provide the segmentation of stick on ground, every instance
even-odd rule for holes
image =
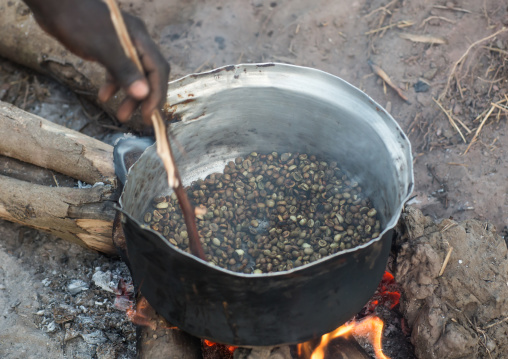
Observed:
[[[400,97],[405,101],[409,103],[409,102],[408,98],[404,95],[400,88],[393,83],[390,78],[383,69],[382,69],[371,61],[369,60],[368,62],[374,73],[377,75],[387,84],[394,90],[395,90]]]

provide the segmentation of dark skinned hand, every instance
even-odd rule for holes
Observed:
[[[170,67],[149,35],[143,22],[138,17],[123,13],[125,23],[138,54],[145,73],[140,73],[133,62],[127,58],[115,32],[107,5],[100,0],[25,0],[40,26],[72,52],[84,59],[98,62],[104,66],[108,72],[106,82],[101,88],[98,95],[100,101],[108,101],[121,87],[125,90],[127,97],[118,108],[117,117],[122,122],[127,121],[137,107],[140,106],[144,124],[151,125],[151,113],[156,109],[161,109],[165,101]]]

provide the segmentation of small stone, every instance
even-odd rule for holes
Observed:
[[[427,92],[430,88],[430,84],[424,80],[420,79],[414,86],[415,90],[415,92]]]
[[[81,334],[84,340],[87,344],[95,345],[104,343],[108,340],[107,339],[101,330],[97,330],[88,334]]]
[[[89,289],[88,284],[82,280],[73,280],[68,284],[67,289],[71,295],[75,295],[81,292]]]
[[[307,255],[311,255],[314,251],[312,247],[308,247],[304,249],[304,253]]]
[[[219,247],[221,243],[220,239],[219,239],[215,237],[212,240],[213,245],[217,246],[218,247]]]
[[[93,280],[95,285],[100,288],[106,291],[113,293],[115,293],[116,285],[114,281],[112,279],[112,273],[109,271],[104,272],[100,270],[95,270],[97,271],[93,274],[92,279]]]
[[[50,323],[49,323],[46,328],[46,332],[48,333],[52,333],[56,331],[57,329],[57,325],[55,321],[54,321]]]
[[[434,67],[427,71],[423,74],[423,77],[428,80],[432,80],[435,76],[437,72],[437,67]]]

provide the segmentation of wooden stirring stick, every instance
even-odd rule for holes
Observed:
[[[161,115],[160,110],[156,110],[151,114],[151,119],[153,124],[157,146],[157,152],[163,163],[168,176],[168,184],[174,191],[176,195],[183,214],[189,237],[189,245],[191,253],[201,259],[207,261],[202,247],[196,225],[195,210],[191,204],[183,187],[181,179],[173,157],[167,134],[166,128]],[[133,61],[139,70],[143,73],[143,69],[136,50],[132,43],[119,8],[114,0],[105,0],[110,12],[112,21],[119,39],[127,57]]]

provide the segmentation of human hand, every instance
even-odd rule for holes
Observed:
[[[47,32],[53,36],[72,52],[85,59],[99,62],[107,69],[106,83],[100,88],[98,96],[100,101],[108,101],[121,88],[125,90],[127,97],[118,108],[117,117],[122,123],[129,119],[136,108],[140,105],[143,121],[147,125],[151,124],[151,115],[154,110],[162,108],[165,101],[170,67],[151,38],[143,22],[138,17],[123,13],[124,20],[133,43],[138,53],[144,72],[140,73],[136,66],[126,55],[119,41],[110,17],[110,13],[106,4],[99,0],[25,0],[26,4],[31,8],[38,23]]]

